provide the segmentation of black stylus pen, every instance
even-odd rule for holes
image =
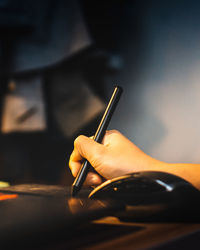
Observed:
[[[121,87],[117,86],[116,85],[113,92],[100,123],[94,136],[94,141],[101,143],[112,116],[117,105],[123,90]],[[90,163],[86,160],[85,160],[76,177],[72,185],[72,193],[71,191],[72,196],[75,196],[80,190],[87,175],[89,169]]]

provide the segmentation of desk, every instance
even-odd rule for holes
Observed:
[[[11,199],[0,201],[1,217],[0,227],[1,247],[4,240],[6,245],[12,242],[10,250],[19,245],[20,249],[39,250],[93,249],[98,250],[117,249],[121,250],[128,249],[186,249],[184,248],[196,249],[200,242],[200,223],[162,222],[141,222],[137,219],[121,217],[119,215],[124,212],[123,208],[119,206],[103,206],[107,203],[92,201],[86,198],[86,207],[83,206],[80,211],[76,205],[75,210],[71,210],[69,203],[70,198],[66,196],[67,189],[62,187],[30,185],[26,186],[17,186],[1,189],[2,197],[10,197]],[[18,198],[13,199],[13,194],[16,194]]]
[[[184,246],[190,247],[192,250],[194,246],[195,247],[194,243],[199,242],[200,244],[200,224],[193,224],[171,223],[140,223],[128,222],[124,223],[120,222],[117,218],[112,217],[108,217],[96,221],[93,223],[99,224],[110,225],[114,225],[137,228],[142,228],[134,232],[127,233],[127,234],[112,240],[100,243],[99,243],[88,248],[89,249],[93,249],[97,250],[104,249],[104,250],[109,249],[147,249],[151,248],[170,249],[173,245],[177,249],[184,249]],[[192,242],[193,239],[196,242]]]
[[[200,240],[200,224],[163,223],[165,224],[156,223],[123,223],[114,217],[107,217],[94,221],[86,226],[75,229],[73,237],[68,237],[68,239],[58,241],[53,245],[48,246],[37,249],[38,250],[60,250],[69,249],[100,250],[107,250],[114,249],[118,250],[141,249],[182,249],[199,249],[198,247]]]

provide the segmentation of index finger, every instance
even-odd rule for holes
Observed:
[[[69,167],[71,171],[73,176],[76,176],[81,166],[83,159],[83,158],[76,149],[74,149],[70,157],[69,162]]]

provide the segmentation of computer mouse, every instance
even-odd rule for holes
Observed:
[[[94,199],[106,199],[115,200],[130,205],[138,205],[161,204],[173,204],[188,200],[196,201],[200,201],[200,191],[187,181],[180,177],[165,172],[155,171],[142,171],[133,173],[132,173],[109,180],[106,181],[92,190],[93,191],[89,194],[89,198]]]

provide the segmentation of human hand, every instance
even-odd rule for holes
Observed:
[[[81,166],[84,159],[87,159],[95,170],[99,174],[106,179],[109,179],[133,172],[152,169],[152,165],[153,166],[159,162],[159,161],[151,157],[146,154],[141,150],[133,143],[124,136],[118,131],[114,130],[109,130],[111,131],[107,131],[103,139],[102,144],[96,142],[91,138],[81,135],[74,140],[74,149],[70,157],[69,166],[75,178]],[[97,174],[93,172],[89,172],[86,178],[84,185],[98,185],[102,183],[101,177]]]

